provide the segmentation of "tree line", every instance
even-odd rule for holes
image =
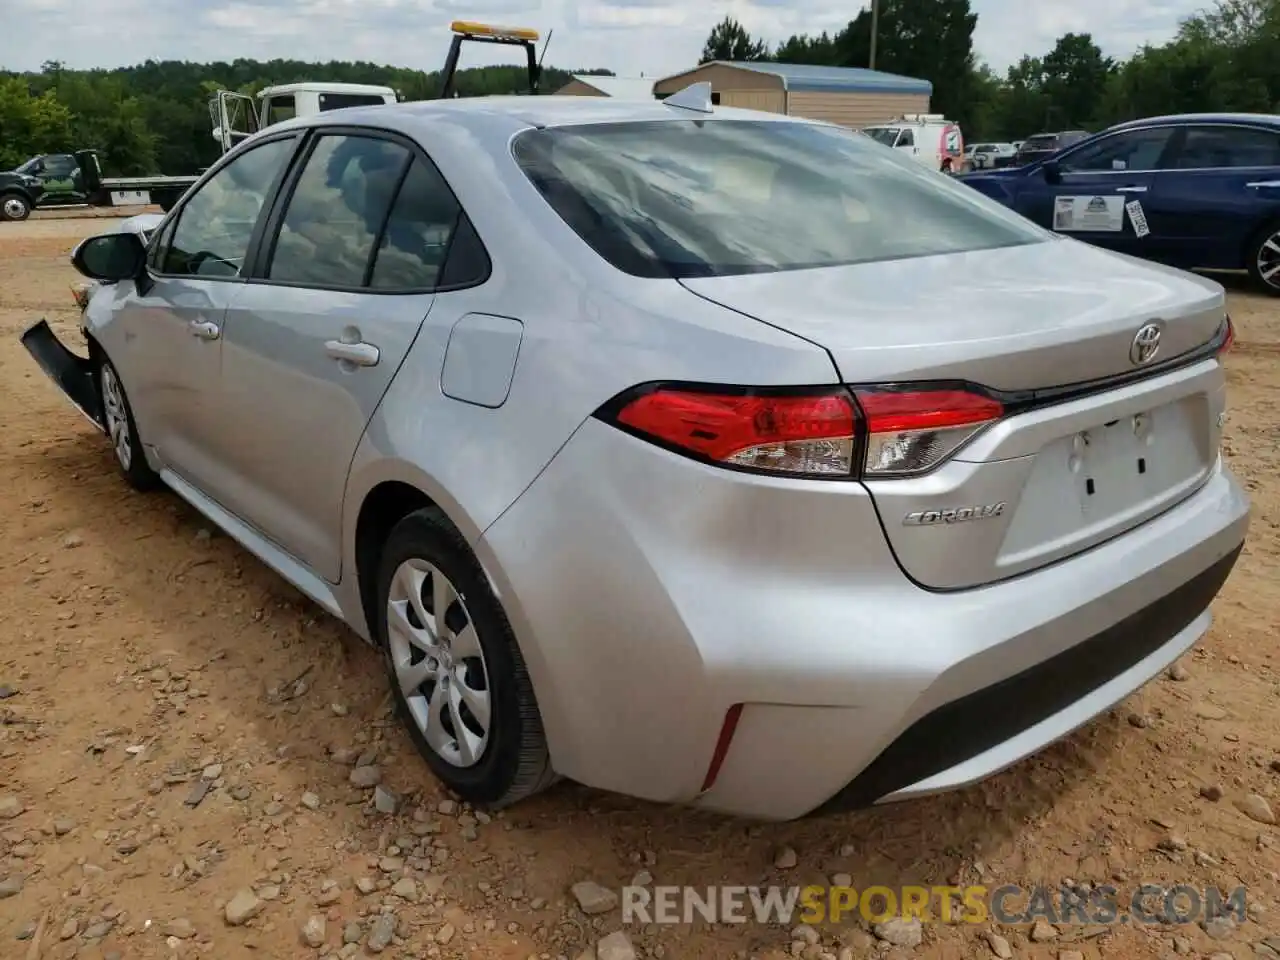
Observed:
[[[1073,129],[1098,130],[1125,120],[1170,113],[1224,111],[1275,113],[1280,95],[1280,0],[1216,0],[1212,6],[1182,21],[1173,39],[1161,45],[1145,45],[1126,59],[1107,57],[1089,33],[1066,33],[1043,55],[1024,55],[1001,76],[978,58],[971,43],[978,18],[967,0],[880,0],[875,69],[931,81],[931,109],[962,125],[967,141],[1024,139],[1034,133]],[[701,60],[755,60],[867,68],[871,52],[871,14],[865,8],[839,32],[793,36],[774,47],[750,35],[738,21],[728,17],[711,30]]]
[[[46,62],[40,72],[20,73],[0,71],[0,170],[8,170],[36,154],[73,151],[90,148],[98,150],[104,171],[111,175],[190,174],[211,164],[221,153],[213,135],[207,100],[220,88],[253,94],[267,86],[300,81],[352,82],[394,87],[406,100],[434,99],[441,87],[441,74],[361,62],[310,63],[294,60],[242,60],[204,64],[179,61],[148,61],[140,65],[107,70],[72,70],[55,61]],[[460,69],[454,82],[460,96],[516,93],[527,90],[527,68],[523,64]],[[543,92],[557,90],[571,79],[570,71],[545,66],[540,85]],[[573,72],[606,74],[610,71],[590,69]]]
[[[1123,61],[1104,55],[1089,33],[1067,33],[1041,56],[1025,55],[1000,76],[976,56],[972,41],[978,18],[968,0],[880,0],[875,68],[932,81],[932,109],[962,124],[967,140],[1020,139],[1037,132],[1067,129],[1095,130],[1126,119],[1167,113],[1224,110],[1274,112],[1280,95],[1280,0],[1213,0],[1213,6],[1183,21],[1171,42],[1145,46]],[[205,64],[162,60],[109,70],[74,71],[53,60],[29,74],[0,71],[0,170],[9,169],[35,154],[95,148],[110,175],[193,174],[219,156],[206,103],[220,87],[252,94],[269,85],[306,80],[370,83],[394,87],[408,100],[430,99],[440,92],[441,74],[361,62],[306,63],[298,60],[239,60]],[[701,60],[767,60],[837,66],[868,67],[871,47],[871,15],[865,8],[839,32],[793,36],[772,48],[730,17],[711,29]],[[523,65],[461,69],[456,78],[460,96],[518,92],[526,83]],[[548,67],[543,71],[542,92],[552,92],[569,81],[570,71]],[[574,72],[608,75],[611,70],[589,69]]]

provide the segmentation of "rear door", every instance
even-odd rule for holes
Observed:
[[[1059,182],[1051,182],[1042,168],[1025,179],[1014,208],[1040,225],[1057,232],[1105,248],[1135,255],[1146,255],[1153,243],[1149,223],[1145,218],[1145,198],[1176,131],[1175,127],[1157,127],[1119,132],[1094,139],[1058,155],[1056,162],[1060,175]]]
[[[1280,134],[1275,129],[1240,125],[1205,125],[1185,127],[1178,148],[1154,181],[1144,204],[1153,234],[1159,237],[1164,259],[1178,266],[1226,269],[1245,267],[1254,235],[1261,225],[1280,217]]]
[[[336,582],[341,572],[340,527],[344,489],[351,460],[366,427],[431,308],[449,243],[459,216],[459,206],[438,171],[418,148],[404,138],[361,128],[327,127],[315,134],[306,159],[273,216],[253,278],[228,312],[220,405],[226,427],[219,436],[222,472],[216,497],[319,575]]]

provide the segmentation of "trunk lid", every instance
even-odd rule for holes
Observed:
[[[1210,360],[1135,380],[1130,351],[1139,328],[1155,320],[1164,326],[1155,365],[1201,347],[1213,339],[1226,315],[1222,287],[1203,278],[1088,247],[1076,241],[1058,240],[1015,248],[847,267],[682,281],[693,293],[810,340],[830,351],[843,382],[856,384],[962,379],[994,390],[1018,393],[1123,377],[1116,385],[1010,414],[982,430],[951,458],[922,476],[866,480],[888,539],[904,571],[924,587],[959,590],[1001,580],[1074,555],[1148,521],[1197,490],[1216,467],[1224,399],[1222,365]]]

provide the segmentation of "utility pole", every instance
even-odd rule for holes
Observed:
[[[876,54],[880,0],[871,0],[872,7],[871,20],[869,69],[874,70],[876,63]]]

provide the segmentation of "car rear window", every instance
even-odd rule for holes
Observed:
[[[1023,149],[1039,149],[1050,148],[1056,146],[1059,138],[1055,133],[1051,135],[1034,136],[1023,142]]]
[[[515,161],[554,210],[591,248],[620,270],[643,277],[698,277],[803,269],[971,251],[1042,242],[1048,234],[973,190],[863,136],[840,128],[777,121],[675,120],[575,126],[524,131],[513,141]]]

